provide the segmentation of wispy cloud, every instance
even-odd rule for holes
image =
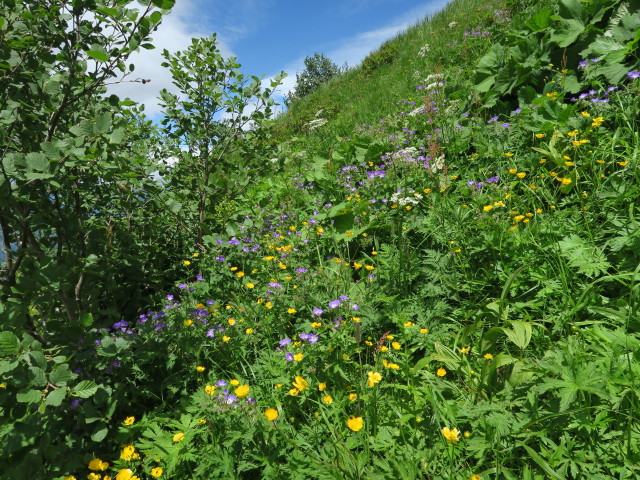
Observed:
[[[162,22],[152,37],[153,50],[141,50],[131,55],[128,62],[135,64],[135,71],[126,79],[150,79],[151,83],[126,82],[109,86],[109,93],[118,95],[121,99],[128,97],[139,103],[146,104],[145,112],[152,117],[160,113],[160,108],[157,101],[160,91],[165,88],[171,91],[176,90],[171,81],[171,75],[168,69],[161,66],[164,59],[161,52],[165,49],[173,53],[187,48],[191,43],[191,38],[209,35],[204,25],[194,19],[190,12],[193,12],[194,5],[192,0],[182,0],[177,2],[173,11],[168,15],[164,16]],[[227,55],[231,53],[227,46],[223,44],[219,46]]]
[[[427,16],[438,12],[448,4],[448,0],[436,0],[417,7],[394,18],[385,26],[333,42],[325,53],[331,60],[339,66],[346,63],[351,67],[357,66],[368,55],[386,41],[402,32]],[[295,88],[296,80],[296,73],[304,71],[304,58],[299,58],[282,69],[289,75],[278,89],[279,93],[278,98],[280,99]],[[359,0],[354,0],[350,2],[352,8],[363,2]],[[323,46],[318,46],[314,51],[324,51]],[[375,0],[380,3],[388,0]]]

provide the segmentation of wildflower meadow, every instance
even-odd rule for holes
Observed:
[[[138,48],[151,48],[153,30],[174,4],[170,0],[53,3],[52,9],[7,0],[0,8],[0,223],[4,256],[0,269],[0,396],[1,480],[293,479],[620,480],[640,477],[640,3],[635,0],[456,0],[373,52],[361,65],[343,71],[275,116],[273,95],[281,77],[265,87],[259,78],[241,75],[236,60],[222,58],[214,37],[195,39],[186,51],[164,56],[181,96],[162,92],[163,121],[153,124],[133,101],[106,95],[105,82],[127,72],[128,56]]]

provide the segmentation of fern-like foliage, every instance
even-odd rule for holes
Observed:
[[[576,235],[571,235],[558,242],[562,256],[567,259],[570,267],[575,269],[579,274],[583,274],[591,278],[596,277],[606,272],[611,266],[602,250],[596,246],[589,243],[585,240]]]

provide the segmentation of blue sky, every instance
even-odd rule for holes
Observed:
[[[244,73],[269,78],[284,70],[289,74],[280,90],[280,97],[295,87],[295,73],[303,70],[305,57],[314,53],[323,53],[341,67],[346,61],[351,67],[357,65],[367,55],[385,41],[423,18],[440,10],[447,4],[448,0],[326,0],[322,2],[265,0],[177,0],[173,12],[165,17],[162,24],[152,37],[156,50],[140,52],[130,59],[137,66],[132,78],[150,78],[152,82],[145,85],[138,83],[126,83],[110,87],[110,91],[124,97],[128,96],[146,105],[146,111],[151,117],[160,113],[155,100],[161,88],[172,89],[169,71],[160,66],[162,49],[166,49],[173,52],[187,48],[192,37],[208,36],[216,31],[222,55],[237,57]]]

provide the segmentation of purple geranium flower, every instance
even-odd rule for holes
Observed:
[[[283,338],[283,339],[279,341],[279,345],[282,347],[287,345],[291,343],[291,339],[287,338]]]
[[[312,311],[313,314],[317,316],[319,316],[323,314],[324,312],[325,311],[319,308],[314,308]]]
[[[330,302],[329,301],[328,306],[332,309],[334,309],[340,306],[341,305],[341,301],[339,300],[334,300]]]

